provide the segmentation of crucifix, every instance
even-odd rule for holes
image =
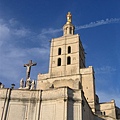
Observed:
[[[23,66],[27,68],[26,73],[26,81],[29,77],[30,78],[31,65],[32,66],[36,66],[38,64],[36,63],[32,63],[32,60],[30,60],[28,64],[23,64],[25,65]]]

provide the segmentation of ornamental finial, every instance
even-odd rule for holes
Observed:
[[[70,12],[68,12],[67,17],[67,24],[72,22],[72,16]]]

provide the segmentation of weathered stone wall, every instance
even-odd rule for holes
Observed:
[[[23,90],[17,90],[13,89],[15,90],[9,89],[0,89],[0,116],[1,120],[23,120],[25,119],[34,120],[32,119],[37,120],[38,116],[39,116],[38,112],[39,106],[41,100],[40,99],[41,91],[37,91]]]
[[[95,101],[96,96],[95,91],[95,86],[94,75],[94,71],[92,66],[90,66],[87,68],[80,69],[81,77],[81,83],[83,88],[84,94],[88,103],[92,109],[92,110],[95,114],[95,103],[96,99]]]
[[[116,119],[118,117],[116,115],[115,102],[116,101],[112,100],[109,102],[101,103],[96,106],[97,110],[97,114],[98,114],[104,117],[105,119],[106,117],[106,120],[112,119]]]
[[[0,119],[3,120],[47,120],[87,120],[93,120],[93,114],[87,102],[84,97],[82,90],[73,90],[67,87],[61,87],[63,88],[59,88],[55,89],[55,88],[47,90],[42,91],[40,90],[27,90],[17,89],[19,90],[11,89],[0,89]],[[84,106],[83,104],[83,100],[85,104]],[[87,117],[85,116],[89,116],[89,118]]]
[[[81,82],[81,77],[78,73],[78,75],[72,75],[68,76],[70,75],[66,76],[58,77],[48,78],[46,75],[42,74],[38,74],[37,86],[37,90],[38,89],[46,90],[52,87],[58,88],[59,87],[65,87],[66,86],[72,89],[81,89],[81,84],[80,86]]]

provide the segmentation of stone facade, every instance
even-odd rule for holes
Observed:
[[[71,89],[68,87],[60,87],[62,88],[57,88],[46,90],[26,90],[0,89],[0,116],[1,120],[103,120],[96,116],[94,114],[91,110],[89,105],[84,96],[84,94],[82,90],[75,90]]]
[[[120,108],[116,107],[114,99],[113,101],[103,103],[99,103],[99,97],[96,95],[95,84],[94,70],[92,66],[89,66],[87,69],[85,66],[85,55],[81,40],[79,35],[74,33],[75,28],[72,24],[72,16],[70,12],[68,12],[67,17],[67,21],[63,28],[63,36],[58,38],[53,39],[51,40],[50,59],[49,68],[49,72],[45,74],[38,74],[36,89],[35,88],[35,81],[31,81],[29,77],[31,74],[27,75],[27,87],[24,87],[22,78],[20,84],[20,89],[13,89],[15,88],[8,89],[4,88],[2,84],[0,84],[0,119],[3,120],[120,120]]]

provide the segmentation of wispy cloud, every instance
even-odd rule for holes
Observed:
[[[31,33],[29,29],[27,29],[19,24],[18,23],[18,22],[14,20],[14,23],[12,19],[7,22],[2,19],[0,19],[0,41],[3,41],[1,42],[8,40],[10,40],[12,36],[12,40],[15,40],[17,38],[25,37],[29,36],[30,32]],[[15,24],[18,24],[16,27]]]
[[[120,18],[114,18],[108,19],[108,18],[105,20],[100,20],[95,22],[91,22],[91,23],[80,26],[76,26],[76,30],[84,29],[89,28],[91,28],[103,25],[108,24],[115,23],[119,23],[120,22]]]
[[[59,32],[63,31],[61,30],[63,29],[56,29],[50,28],[48,29],[43,29],[41,33],[41,35],[46,34],[53,34]]]
[[[104,67],[96,68],[95,67],[95,71],[97,74],[102,73],[109,73],[117,71],[116,70],[116,69],[110,66],[102,66]]]
[[[76,30],[84,29],[91,28],[103,25],[115,23],[119,23],[120,22],[120,18],[114,18],[108,19],[108,18],[104,20],[100,20],[95,22],[91,22],[88,24],[83,25],[74,27],[76,28]],[[46,34],[52,34],[57,33],[62,31],[62,29],[56,29],[51,28],[47,29],[44,29],[41,33],[41,35]]]

